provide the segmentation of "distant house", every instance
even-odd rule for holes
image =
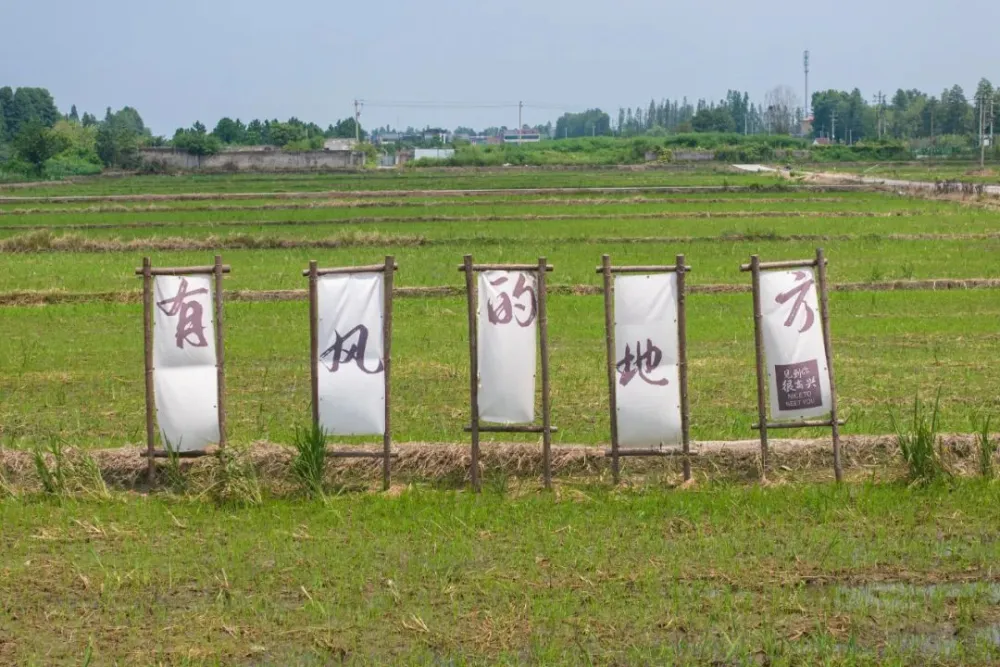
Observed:
[[[820,137],[815,139],[812,145],[818,146],[823,145],[821,146],[831,145],[831,140],[827,137]]]
[[[401,133],[391,132],[377,134],[375,139],[376,143],[382,145],[396,145],[401,139]]]
[[[454,156],[456,150],[452,149],[424,149],[418,148],[414,150],[414,160],[426,159],[441,160],[448,159]]]
[[[324,141],[323,149],[326,151],[350,151],[354,149],[356,143],[353,139],[331,138]]]
[[[503,143],[533,143],[541,141],[542,137],[541,133],[536,130],[523,130],[519,131],[515,129],[506,131],[503,136]]]
[[[813,130],[814,116],[810,115],[800,121],[799,134],[803,137],[807,137],[811,135]]]
[[[423,132],[423,139],[426,141],[432,141],[439,140],[444,143],[449,143],[451,140],[451,133],[449,130],[438,128],[429,128]]]

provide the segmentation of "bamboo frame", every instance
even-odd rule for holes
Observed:
[[[543,438],[543,478],[545,489],[551,489],[552,482],[551,467],[551,434],[559,430],[551,424],[550,383],[550,372],[549,365],[546,273],[555,270],[545,257],[540,257],[537,264],[475,264],[471,255],[465,255],[463,264],[457,268],[465,274],[468,311],[470,364],[470,409],[471,425],[464,429],[471,434],[470,479],[474,492],[481,492],[481,481],[479,471],[480,447],[480,433],[541,433]],[[491,270],[532,272],[536,274],[538,343],[542,378],[542,425],[481,425],[478,401],[478,295],[475,277],[478,272]]]
[[[761,445],[761,479],[765,482],[768,463],[768,429],[778,429],[830,427],[832,435],[835,480],[839,483],[843,478],[841,454],[840,429],[847,422],[838,418],[838,409],[829,318],[828,285],[826,278],[827,261],[822,248],[817,248],[815,258],[808,260],[795,260],[761,263],[758,255],[752,255],[750,264],[741,264],[741,271],[751,273],[754,305],[754,319],[758,406],[758,422],[752,425],[752,430],[759,430]],[[826,363],[830,386],[831,404],[829,419],[771,422],[767,421],[767,393],[763,334],[761,325],[760,274],[762,270],[803,268],[816,267],[817,284]]]
[[[606,368],[609,393],[609,405],[611,433],[611,449],[605,452],[605,456],[611,456],[613,481],[616,486],[620,481],[620,457],[661,456],[682,456],[684,481],[691,480],[690,423],[688,385],[686,321],[686,285],[685,276],[692,268],[686,265],[684,254],[678,254],[674,265],[642,266],[613,266],[609,254],[602,256],[602,264],[596,271],[602,275],[603,283],[607,362]],[[614,303],[614,291],[612,278],[614,274],[646,274],[651,273],[677,273],[677,318],[679,389],[681,404],[682,447],[680,451],[669,449],[621,449],[619,445],[617,407],[617,369],[615,355],[615,343],[613,309]]]
[[[319,392],[319,330],[318,280],[320,276],[365,273],[383,273],[383,324],[382,328],[384,395],[384,421],[383,446],[381,451],[345,450],[328,450],[325,455],[332,458],[375,458],[382,459],[383,490],[389,490],[391,482],[391,460],[399,455],[392,452],[391,409],[391,352],[394,272],[399,269],[392,255],[386,256],[383,264],[349,267],[319,268],[316,260],[311,260],[308,268],[301,273],[309,279],[310,341],[310,379],[312,420],[315,428],[320,429]]]
[[[214,283],[212,300],[213,304],[216,353],[217,395],[217,416],[219,428],[219,449],[226,447],[225,364],[224,346],[223,293],[222,284],[223,276],[231,272],[231,266],[223,264],[221,256],[216,254],[213,265],[182,267],[153,267],[149,257],[144,257],[142,267],[135,269],[135,274],[143,278],[143,322],[144,344],[146,448],[147,466],[147,480],[151,485],[155,480],[155,458],[168,458],[171,452],[156,449],[154,369],[153,357],[153,276],[166,276],[211,275]],[[208,455],[208,451],[185,451],[173,453],[180,458],[195,458]]]

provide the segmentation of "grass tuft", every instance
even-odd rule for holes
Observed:
[[[987,416],[975,426],[979,468],[980,475],[984,478],[992,480],[995,476],[995,458],[1000,442],[992,437],[990,432],[991,418]]]
[[[215,504],[226,507],[247,507],[260,505],[263,501],[263,492],[258,474],[253,464],[245,454],[241,454],[228,448],[219,451],[213,470],[213,481],[208,490]]]
[[[167,454],[166,465],[164,469],[165,482],[168,488],[175,493],[179,494],[183,494],[187,492],[189,487],[188,480],[184,474],[181,465],[181,459],[178,451],[167,442],[165,449]]]
[[[83,454],[78,463],[74,463],[72,470],[72,475],[76,491],[90,497],[101,500],[111,499],[111,494],[98,464],[90,454]]]
[[[36,447],[33,452],[33,462],[44,492],[51,495],[63,495],[66,491],[67,467],[65,453],[62,442],[57,437],[50,437],[45,451],[40,447]],[[51,454],[53,461],[51,468],[46,458],[46,454]]]
[[[907,465],[909,478],[912,482],[927,483],[940,478],[947,473],[938,449],[938,440],[940,391],[929,416],[925,412],[918,396],[914,400],[912,423],[908,429],[901,428],[893,415],[893,425],[902,456]]]
[[[296,428],[294,444],[297,453],[291,468],[293,474],[308,495],[323,496],[323,482],[326,453],[326,434],[318,424],[314,424],[307,428]]]

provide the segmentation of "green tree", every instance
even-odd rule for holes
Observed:
[[[247,136],[247,129],[239,119],[233,120],[227,117],[219,120],[212,134],[222,142],[228,144],[246,144]]]
[[[177,129],[171,143],[176,148],[195,155],[211,155],[217,153],[221,150],[221,143],[217,137],[207,133],[204,125],[197,121],[190,129]]]
[[[139,136],[127,127],[116,123],[112,121],[99,123],[95,138],[96,151],[104,166],[122,169],[131,169],[139,167]]]
[[[709,107],[706,106],[696,113],[692,119],[691,124],[695,132],[733,132],[735,129],[735,123],[731,114],[726,106]]]
[[[565,113],[557,120],[554,131],[555,138],[559,139],[569,137],[598,136],[611,135],[611,127],[610,116],[598,108],[579,113]],[[635,121],[635,132],[641,131],[640,122]]]
[[[34,167],[37,173],[41,174],[46,161],[63,151],[67,146],[66,140],[46,126],[40,120],[31,120],[22,125],[13,143],[17,156]]]
[[[0,133],[0,142],[13,137],[15,133],[13,127],[12,119],[13,111],[13,90],[9,87],[2,87],[0,90],[0,128],[2,128],[4,133]]]
[[[78,123],[80,119],[78,113],[77,108],[75,104],[71,106],[71,110],[67,118],[70,122]]]
[[[328,138],[345,138],[352,139],[356,137],[356,120],[352,117],[348,117],[337,122],[327,134]],[[365,140],[369,135],[362,127],[359,135],[361,140]]]
[[[82,117],[81,124],[85,127],[89,127],[97,125],[98,121],[94,115],[85,112]]]

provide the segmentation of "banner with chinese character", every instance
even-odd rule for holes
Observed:
[[[614,286],[614,326],[616,362],[616,391],[618,439],[621,446],[655,446],[663,444],[681,444],[682,436],[677,305],[677,277],[675,273],[663,274],[616,276]]]
[[[762,314],[762,329],[766,360],[772,419],[803,419],[823,416],[829,413],[831,406],[829,377],[814,273],[809,267],[787,271],[767,271],[760,274],[760,295]]]
[[[484,271],[478,275],[478,358],[479,380],[478,403],[481,420],[506,424],[530,423],[534,421],[536,360],[537,278],[533,272]]]
[[[192,276],[155,276],[153,290],[153,349],[154,391],[157,421],[164,444],[175,451],[199,451],[219,441],[216,353],[212,283],[210,275]]]
[[[383,331],[384,303],[384,276],[380,273],[359,273],[355,274],[337,274],[320,277],[317,284],[319,344],[317,366],[319,385],[319,412],[321,428],[329,435],[383,435],[385,430],[385,385]]]

